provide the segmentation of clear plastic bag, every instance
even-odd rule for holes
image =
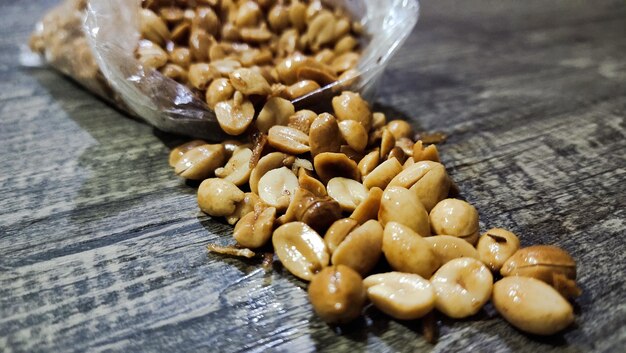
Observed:
[[[139,38],[139,0],[65,0],[62,4],[51,10],[37,26],[31,41],[31,47],[44,56],[45,61],[55,68],[74,79],[91,91],[126,111],[143,119],[160,130],[212,140],[217,140],[224,137],[214,114],[202,99],[185,86],[165,77],[158,71],[144,70],[134,55]],[[369,37],[358,65],[359,77],[352,89],[371,99],[384,70],[393,55],[410,34],[417,21],[419,9],[417,0],[341,0],[327,2],[333,6],[342,6],[356,19],[360,21]],[[327,94],[343,82],[336,82],[297,100],[301,106],[317,97]]]

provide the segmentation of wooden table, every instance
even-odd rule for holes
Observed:
[[[466,198],[480,209],[481,228],[505,227],[519,234],[523,244],[556,244],[570,251],[578,262],[579,283],[585,293],[576,301],[577,327],[551,339],[527,336],[509,326],[488,305],[478,316],[462,321],[440,320],[441,338],[434,347],[422,339],[419,322],[397,322],[369,307],[359,323],[335,330],[313,316],[303,284],[277,265],[269,273],[259,267],[260,262],[206,255],[207,242],[230,243],[231,228],[198,212],[194,189],[175,176],[167,164],[168,147],[180,141],[120,114],[53,71],[20,69],[17,56],[35,22],[55,1],[37,0],[0,3],[0,300],[0,352],[158,351],[175,352],[293,351],[331,350],[360,351],[431,351],[623,352],[626,345],[626,258],[625,232],[626,160],[626,7],[624,1],[486,1],[423,0],[422,16],[414,34],[390,66],[376,103],[392,117],[410,117],[417,129],[445,131],[450,137],[440,150],[444,161]]]

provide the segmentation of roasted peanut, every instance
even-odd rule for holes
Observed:
[[[303,2],[297,1],[293,1],[289,9],[289,18],[292,25],[299,31],[303,31],[306,27],[307,23],[306,22],[306,14],[307,6],[302,3]]]
[[[160,69],[161,73],[166,77],[176,81],[180,83],[185,83],[187,80],[187,71],[181,67],[175,64],[166,64],[165,66]]]
[[[382,253],[383,229],[376,220],[370,220],[352,230],[336,248],[332,254],[331,263],[335,265],[343,264],[353,269],[363,275],[368,274],[374,267],[377,263]]]
[[[226,217],[228,224],[233,225],[237,223],[241,218],[251,212],[255,211],[256,208],[262,208],[266,207],[261,200],[259,196],[255,193],[247,192],[249,193],[245,193],[244,197],[241,201],[236,204],[235,211],[230,215]]]
[[[224,78],[218,78],[213,80],[209,86],[206,93],[206,100],[208,105],[211,109],[215,109],[215,107],[219,102],[226,101],[232,98],[235,92],[235,90],[228,79]]]
[[[223,59],[212,61],[210,64],[211,69],[217,72],[221,75],[226,76],[230,75],[233,72],[241,67],[241,63],[237,60],[227,59]]]
[[[359,225],[357,221],[353,219],[348,218],[344,218],[336,221],[329,227],[324,236],[325,245],[326,244],[330,254],[332,255],[337,248],[341,243],[346,238],[349,233]]]
[[[345,120],[338,123],[341,135],[348,145],[356,151],[360,152],[364,151],[367,145],[368,140],[368,136],[366,131],[363,125],[353,120]]]
[[[339,152],[341,143],[341,133],[335,117],[327,113],[322,113],[314,120],[310,127],[309,136],[309,141],[311,148],[311,153],[314,157],[321,153],[328,152]]]
[[[393,269],[401,272],[414,273],[426,278],[430,277],[439,267],[441,263],[435,252],[432,249],[429,243],[424,240],[421,236],[409,228],[399,223],[393,222],[388,222],[384,229],[382,250],[387,260]]]
[[[276,216],[276,210],[273,206],[268,208],[261,208],[247,214],[236,224],[233,235],[236,241],[242,246],[248,248],[258,248],[266,244],[270,239],[272,235],[273,227]]]
[[[252,1],[244,1],[238,9],[238,11],[234,23],[237,27],[241,27],[256,26],[262,15],[262,12],[259,6],[256,2]]]
[[[442,164],[430,161],[421,161],[413,164],[404,169],[400,172],[389,182],[389,186],[399,186],[407,188],[413,191],[424,205],[426,210],[430,212],[435,205],[441,201],[448,195],[450,187],[450,180],[444,166]]]
[[[349,35],[345,35],[337,41],[334,47],[334,52],[335,50],[336,55],[340,55],[349,52],[353,50],[358,46],[358,42],[353,36]]]
[[[169,165],[174,168],[186,152],[196,147],[208,144],[202,140],[193,140],[175,148],[170,152],[169,159]]]
[[[396,319],[405,320],[412,320],[420,318],[424,316],[433,310],[435,306],[435,293],[432,285],[427,280],[416,274],[397,272],[389,272],[369,276],[364,280],[364,284],[367,289],[368,299],[380,310]]]
[[[137,53],[139,61],[145,69],[150,70],[154,69],[158,69],[162,67],[167,64],[168,56],[164,50],[154,43],[150,41],[146,40],[141,40],[137,49]]]
[[[211,35],[215,36],[219,33],[220,22],[218,17],[214,10],[210,7],[206,6],[201,6],[196,9],[196,13],[192,21],[192,26],[196,28],[201,28]]]
[[[518,237],[513,233],[501,228],[494,228],[489,230],[481,236],[476,247],[480,260],[484,263],[493,271],[500,271],[500,270],[507,259],[511,257],[519,248],[520,244]]]
[[[393,120],[386,124],[387,128],[392,134],[396,139],[405,138],[413,138],[413,130],[410,124],[403,120]]]
[[[424,161],[429,161],[440,162],[440,160],[437,148],[434,144],[424,147],[421,140],[416,142],[413,146],[413,158],[415,162]]]
[[[277,125],[269,129],[268,136],[268,143],[273,147],[281,151],[292,154],[302,154],[310,151],[309,142],[309,137],[301,131],[291,127]]]
[[[301,187],[307,190],[318,197],[327,196],[326,188],[320,181],[315,178],[311,176],[310,172],[302,168],[298,172],[298,179],[300,187]]]
[[[298,186],[298,180],[291,170],[285,167],[281,167],[269,171],[262,176],[258,182],[258,193],[261,200],[270,206],[275,207],[279,210],[283,210],[287,208],[295,191]]]
[[[384,227],[389,222],[396,222],[408,227],[421,236],[426,237],[430,236],[430,226],[427,212],[422,204],[414,193],[407,189],[400,187],[393,186],[386,189],[383,193],[378,214],[378,219]]]
[[[197,146],[185,152],[175,166],[175,173],[187,179],[194,180],[201,180],[205,179],[213,174],[215,170],[223,165],[225,161],[225,151],[223,145],[219,144],[214,144],[212,145],[207,144],[203,145]]]
[[[336,57],[333,61],[330,66],[334,71],[338,73],[342,73],[347,71],[356,67],[360,58],[360,54],[353,52],[347,52]]]
[[[258,194],[258,183],[262,176],[271,170],[276,169],[282,167],[286,165],[285,161],[289,156],[286,154],[279,152],[272,152],[262,157],[258,162],[251,172],[249,183],[251,191]]]
[[[188,69],[191,63],[190,52],[188,48],[183,47],[179,47],[172,50],[169,54],[169,60],[173,63],[182,67],[183,68]]]
[[[238,186],[240,186],[248,182],[250,176],[251,170],[249,165],[249,161],[252,156],[252,150],[248,148],[240,148],[234,152],[232,156],[223,168],[216,169],[215,174],[217,177],[222,178],[231,182]]]
[[[291,100],[295,100],[299,98],[303,97],[321,88],[321,87],[316,81],[310,80],[301,80],[289,86],[285,89],[285,93],[287,97]]]
[[[243,68],[232,71],[229,76],[230,81],[234,88],[246,95],[268,95],[271,91],[270,86],[266,79],[259,73],[251,69],[246,68]]]
[[[290,22],[289,17],[289,9],[281,4],[277,4],[272,7],[267,16],[269,25],[271,29],[276,32],[280,32],[289,26]]]
[[[140,9],[140,32],[143,37],[149,40],[162,46],[164,45],[166,41],[170,39],[170,33],[165,22],[156,14],[152,11],[147,9]]]
[[[322,238],[310,227],[304,223],[300,222],[293,222],[282,225],[275,230],[272,237],[272,241],[275,252],[284,267],[295,276],[307,281],[311,280],[315,273],[321,270],[329,264],[329,256],[328,251]]]
[[[314,157],[314,166],[317,173],[321,180],[326,183],[331,179],[335,177],[343,177],[355,180],[359,180],[360,176],[358,171],[356,162],[349,159],[346,155],[339,153],[323,152]]]
[[[324,10],[320,10],[308,24],[308,29],[306,33],[310,46],[313,51],[319,50],[322,46],[335,40],[335,26],[336,22],[335,18],[330,11]]]
[[[231,135],[237,136],[245,132],[252,122],[254,115],[254,107],[250,101],[242,96],[240,92],[235,92],[232,100],[220,102],[215,107],[215,113],[219,124],[223,131]]]
[[[423,238],[431,245],[433,250],[439,258],[441,263],[444,264],[454,259],[464,257],[479,259],[479,255],[476,249],[466,241],[457,237],[445,235],[439,235],[435,236]]]
[[[300,110],[291,115],[288,120],[288,126],[295,128],[303,132],[308,135],[310,135],[310,129],[313,122],[318,116],[316,113],[310,110]]]
[[[316,231],[321,232],[325,231],[330,225],[341,217],[341,208],[337,202],[327,196],[318,196],[305,189],[298,187],[283,217],[278,220],[282,223],[294,221],[300,221],[305,223]]]
[[[391,158],[384,162],[379,165],[373,170],[363,179],[363,183],[366,188],[370,189],[374,187],[378,187],[382,189],[385,189],[392,179],[398,174],[402,171],[402,166],[396,158]]]
[[[347,211],[352,212],[361,202],[367,198],[368,191],[362,184],[357,181],[350,179],[340,177],[336,177],[328,181],[327,188],[328,195],[339,203],[343,211]]]
[[[372,187],[368,192],[366,199],[361,202],[355,209],[350,218],[354,219],[360,224],[362,224],[368,220],[373,219],[377,219],[383,192],[380,188],[376,187]]]
[[[371,172],[377,167],[380,160],[380,155],[378,149],[374,149],[376,150],[370,152],[366,155],[359,161],[358,166],[359,172],[364,180],[370,172]]]
[[[312,278],[308,290],[309,298],[316,313],[323,320],[329,323],[345,323],[351,321],[360,315],[366,299],[366,294],[361,276],[353,270],[348,267],[341,265],[337,265],[324,268]]]
[[[454,318],[464,318],[476,314],[489,299],[491,295],[493,280],[492,274],[486,266],[477,259],[463,257],[451,260],[445,264],[432,276],[431,281],[436,293],[436,308],[447,316]]]
[[[201,90],[205,90],[209,85],[213,79],[217,76],[216,72],[212,70],[209,64],[203,63],[198,63],[190,65],[188,75],[188,79],[191,86],[197,89]]]
[[[514,254],[505,261],[500,271],[503,276],[517,276],[532,277],[540,280],[552,285],[554,284],[554,275],[561,274],[570,280],[576,280],[576,263],[569,253],[562,249],[556,246],[546,245],[536,245],[517,250]]]
[[[268,132],[270,128],[276,125],[281,125],[285,126],[288,124],[290,116],[294,115],[295,111],[293,104],[287,100],[279,97],[271,97],[265,104],[256,120],[256,126],[258,130],[264,133]]]
[[[380,146],[380,158],[384,160],[388,158],[387,157],[389,153],[395,146],[396,140],[395,138],[387,128],[383,128],[382,132],[382,136]],[[398,161],[401,165],[403,162]]]
[[[345,91],[339,96],[333,98],[332,103],[333,109],[338,120],[342,121],[345,120],[353,120],[362,124],[366,131],[369,131],[372,123],[372,114],[366,101],[357,93]]]
[[[450,235],[459,237],[467,241],[471,244],[475,244],[478,239],[479,226],[478,219],[478,211],[471,205],[464,201],[456,199],[445,199],[437,204],[431,211],[429,217],[432,230],[434,234],[443,235]]]
[[[203,181],[200,185],[198,191],[198,205],[202,211],[214,217],[227,216],[231,215],[236,210],[236,204],[244,199],[244,192],[240,190],[237,186],[230,182],[219,178],[211,178]]]
[[[208,54],[210,46],[215,43],[215,39],[209,34],[205,30],[198,28],[192,28],[191,33],[189,39],[189,47],[191,56],[193,61],[200,62],[206,62],[208,59]]]
[[[574,315],[572,306],[555,290],[545,283],[534,278],[513,276],[514,277],[505,277],[494,284],[492,302],[499,313],[512,325],[523,331],[538,335],[552,335],[564,329],[574,322]]]

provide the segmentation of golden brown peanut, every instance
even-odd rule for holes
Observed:
[[[379,165],[373,170],[363,179],[363,183],[366,188],[370,189],[374,187],[378,187],[384,190],[390,182],[396,175],[402,171],[402,166],[396,158],[391,158],[384,162]]]
[[[279,97],[270,97],[257,117],[256,124],[257,129],[261,132],[266,133],[270,130],[270,128],[276,125],[281,125],[286,126],[289,121],[289,117],[293,115],[295,111],[293,104],[287,100]]]
[[[235,139],[228,139],[230,140],[225,140],[220,143],[224,146],[224,147],[228,158],[232,157],[233,153],[240,148],[251,147],[248,145],[243,146],[245,145],[240,141]]]
[[[246,42],[259,45],[260,44],[269,41],[272,37],[272,33],[268,29],[264,27],[258,28],[241,28],[240,33],[241,39]]]
[[[330,11],[324,10],[320,10],[312,19],[308,24],[308,29],[305,36],[308,38],[310,48],[314,51],[318,51],[322,46],[330,43],[335,40],[335,28],[336,20]]]
[[[412,274],[399,272],[389,272],[369,276],[364,280],[364,284],[367,289],[368,299],[380,310],[396,319],[405,320],[412,320],[420,318],[424,316],[433,310],[435,306],[435,293],[433,288],[429,281],[416,274]]]
[[[317,90],[321,87],[318,83],[312,80],[301,80],[291,85],[286,88],[284,93],[290,100],[294,100],[305,96]]]
[[[218,78],[213,80],[209,86],[206,93],[206,100],[208,105],[211,109],[215,109],[215,107],[219,102],[226,101],[232,98],[234,94],[235,90],[228,79],[224,78]]]
[[[501,228],[492,228],[480,237],[476,249],[480,257],[480,260],[484,263],[493,271],[499,272],[506,260],[512,256],[519,248],[520,242],[517,236],[513,233]]]
[[[240,92],[235,92],[234,96],[232,100],[220,102],[215,107],[215,113],[219,124],[223,131],[230,135],[237,136],[245,132],[252,122],[254,115],[254,108],[252,104],[248,99],[243,97]]]
[[[358,171],[356,162],[352,161],[345,155],[341,153],[323,152],[314,157],[314,166],[317,173],[321,180],[326,183],[331,179],[335,177],[343,177],[356,180],[360,180],[360,176]]]
[[[403,120],[393,120],[386,124],[387,129],[391,132],[396,139],[405,138],[409,138],[409,139],[413,138],[413,130],[410,124]]]
[[[208,144],[202,140],[193,140],[191,141],[176,147],[170,152],[169,159],[169,165],[174,168],[186,152],[198,146]]]
[[[304,223],[300,222],[292,222],[283,225],[275,230],[272,237],[272,241],[276,254],[284,267],[295,276],[304,280],[311,280],[314,274],[321,270],[328,265],[330,257],[323,240],[313,229]]]
[[[258,194],[258,183],[262,176],[271,170],[276,169],[282,167],[286,165],[284,162],[289,156],[286,154],[279,152],[273,152],[261,157],[256,165],[252,170],[249,180],[249,183],[251,191]]]
[[[217,178],[205,179],[200,185],[197,198],[200,209],[211,216],[216,217],[228,216],[235,212],[236,204],[244,199],[244,192],[240,190],[237,186],[232,183],[222,179]]]
[[[424,147],[421,140],[415,143],[413,147],[413,158],[415,162],[424,161],[429,161],[440,162],[440,160],[437,148],[434,144]]]
[[[362,275],[366,275],[375,267],[382,253],[383,228],[376,220],[370,220],[352,230],[338,246],[332,254],[331,261],[333,265],[345,265],[353,269]]]
[[[444,167],[442,164],[430,161],[421,161],[413,164],[402,170],[389,184],[391,186],[399,186],[408,188],[414,192],[425,206],[426,210],[430,212],[435,205],[444,199],[448,195],[450,188],[450,180]]]
[[[318,232],[323,232],[335,221],[341,217],[341,208],[337,202],[327,196],[318,196],[303,188],[298,187],[284,215],[279,219],[280,223],[284,223],[294,221],[300,221],[305,223]]]
[[[170,39],[170,33],[164,21],[157,14],[150,10],[146,9],[140,9],[140,32],[143,38],[147,39],[162,46]]]
[[[318,180],[311,176],[310,172],[302,168],[298,172],[298,179],[300,187],[301,187],[307,190],[318,197],[327,196],[327,192],[325,186]]]
[[[378,215],[378,219],[384,227],[389,222],[397,222],[409,228],[421,236],[426,237],[430,236],[430,226],[427,212],[415,194],[404,188],[394,186],[385,189],[382,196]]]
[[[380,150],[380,156],[383,160],[387,159],[387,157],[389,153],[395,146],[396,140],[392,133],[387,128],[383,128],[382,133],[381,143]],[[404,162],[399,161],[400,165]]]
[[[239,41],[241,38],[240,29],[233,24],[234,23],[227,22],[222,26],[221,31],[221,37],[222,39],[227,41],[234,42]]]
[[[359,316],[366,300],[366,295],[361,276],[350,268],[342,265],[326,267],[312,278],[308,290],[308,294],[314,310],[321,319],[329,323],[346,323],[353,320]]]
[[[357,206],[367,198],[368,192],[366,188],[362,184],[357,181],[350,179],[338,177],[330,179],[327,185],[327,191],[329,196],[339,203],[343,211],[353,212]]]
[[[160,70],[163,75],[164,76],[180,83],[185,83],[187,80],[187,71],[181,67],[175,64],[167,64]]]
[[[358,168],[361,174],[364,180],[368,175],[370,173],[377,167],[380,160],[380,154],[378,149],[375,149],[367,154],[360,160],[358,164]]]
[[[360,58],[360,54],[353,52],[347,52],[336,57],[333,61],[330,66],[334,71],[338,73],[342,73],[347,71],[356,67]]]
[[[430,220],[431,228],[434,234],[443,235],[450,235],[459,237],[467,241],[471,244],[477,243],[479,230],[478,211],[471,205],[464,201],[456,199],[445,199],[437,204],[431,211],[429,216]]]
[[[350,147],[359,152],[363,152],[367,146],[368,140],[368,135],[364,127],[359,123],[353,120],[346,120],[339,122],[339,129],[343,138],[347,143]]]
[[[238,27],[246,27],[253,26],[257,25],[262,15],[262,11],[257,3],[253,1],[246,1],[241,4],[238,10],[234,23]]]
[[[341,145],[340,148],[339,152],[346,155],[348,158],[356,162],[356,163],[360,162],[360,161],[364,156],[362,153],[357,151],[353,149],[348,145]],[[358,168],[358,164],[357,165],[357,170]]]
[[[235,224],[244,216],[258,208],[264,208],[266,207],[263,203],[258,195],[254,193],[249,192],[245,194],[243,200],[237,203],[235,210],[232,214],[226,217],[228,224],[233,225]]]
[[[217,74],[211,68],[209,64],[205,63],[196,63],[190,65],[188,75],[189,84],[193,87],[201,90],[205,90],[216,76]]]
[[[277,46],[277,57],[283,57],[291,55],[297,51],[300,47],[298,42],[299,40],[299,35],[297,30],[293,29],[288,29],[282,33],[278,41]]]
[[[213,174],[215,170],[223,165],[225,161],[225,151],[223,145],[219,144],[212,144],[214,145],[205,144],[193,148],[186,152],[180,159],[175,166],[175,173],[182,177],[192,180],[202,180],[207,178]]]
[[[298,1],[294,1],[289,8],[289,18],[292,25],[301,32],[305,29],[307,24],[306,21],[306,14],[307,6],[302,3],[303,2]]]
[[[310,80],[315,82],[322,86],[328,85],[338,80],[336,74],[322,64],[322,67],[317,67],[305,66],[301,67],[296,70],[296,77],[299,82]]]
[[[308,135],[310,134],[310,129],[313,122],[318,116],[316,113],[310,110],[299,110],[289,117],[288,124],[287,126],[298,129]]]
[[[302,154],[310,151],[309,142],[309,137],[299,130],[285,126],[276,125],[269,129],[268,136],[268,143],[273,147],[280,151],[292,154]]]
[[[261,208],[247,214],[236,224],[233,235],[236,241],[242,246],[248,248],[259,248],[266,244],[270,239],[272,235],[274,222],[276,217],[276,210],[273,206],[268,208]]]
[[[534,278],[513,276],[514,277],[506,277],[495,283],[493,290],[492,302],[497,310],[510,324],[523,331],[539,335],[552,335],[564,329],[574,322],[574,315],[572,306],[555,290],[545,283]]]
[[[347,90],[351,90],[355,84],[359,82],[361,74],[357,69],[349,69],[338,76],[337,81],[339,82],[333,88],[333,92],[337,92]]]
[[[439,259],[430,246],[421,236],[409,228],[399,223],[393,222],[388,222],[384,228],[383,243],[382,250],[387,260],[393,269],[397,271],[417,274],[425,278],[429,278],[439,267],[441,263]]]
[[[232,156],[224,167],[215,170],[215,175],[220,178],[224,179],[233,183],[238,186],[248,183],[251,171],[249,161],[252,156],[252,149],[243,147],[245,148],[240,148],[234,152]]]
[[[413,159],[414,158],[407,158],[407,159],[403,165],[403,171],[411,167],[415,163]]]
[[[351,28],[350,21],[345,16],[343,13],[339,13],[335,12],[335,14],[339,17],[335,26],[335,36],[336,38],[340,38],[346,35],[350,32],[350,26]],[[338,10],[340,9],[335,9]]]
[[[150,41],[146,40],[141,40],[138,46],[137,52],[138,58],[143,67],[147,70],[154,69],[158,69],[162,67],[167,64],[168,56],[166,52],[160,47],[154,43]]]
[[[334,50],[337,55],[340,55],[349,52],[353,50],[358,46],[358,42],[353,36],[349,35],[345,35],[337,41],[335,45]]]
[[[198,28],[192,28],[189,40],[189,47],[191,56],[193,61],[200,62],[206,62],[208,59],[208,55],[209,47],[216,41],[212,36],[202,29]]]
[[[337,248],[341,243],[346,238],[349,233],[359,225],[357,221],[353,219],[347,218],[336,220],[330,227],[329,227],[325,234],[324,239],[326,245],[331,255],[334,253]]]
[[[517,250],[514,254],[505,261],[500,271],[501,274],[506,277],[511,276],[517,276],[532,277],[553,285],[554,274],[563,274],[567,279],[576,280],[576,265],[575,261],[568,252],[556,246],[546,245],[536,245]]]
[[[163,7],[159,9],[159,15],[163,20],[169,24],[176,24],[180,22],[184,19],[184,12],[181,8],[173,6],[169,6],[167,7]]]
[[[281,4],[277,4],[271,8],[267,16],[270,27],[274,32],[280,32],[285,29],[290,25],[289,14],[289,9]]]
[[[370,131],[372,116],[369,106],[365,100],[357,93],[346,91],[339,96],[334,97],[332,100],[332,104],[335,116],[339,121],[348,120],[353,120],[362,124],[366,131]]]
[[[387,156],[388,160],[390,158],[396,158],[403,166],[403,170],[404,168],[404,164],[408,158],[402,149],[401,147],[396,146],[391,149],[391,150]]]
[[[191,59],[190,52],[188,48],[180,47],[172,50],[169,55],[169,60],[173,63],[182,67],[186,69],[190,67]]]
[[[335,56],[335,55],[334,51],[326,48],[317,53],[314,57],[315,60],[323,64],[328,65],[331,63]]]
[[[298,180],[291,170],[285,167],[281,167],[269,171],[262,176],[258,182],[258,193],[261,200],[270,206],[275,207],[279,210],[286,210],[298,186]]]
[[[414,144],[413,142],[410,138],[406,138],[402,137],[397,139],[396,140],[396,147],[397,147],[401,148],[405,155],[409,157],[413,157],[413,150]]]
[[[385,114],[381,112],[374,112],[372,116],[372,128],[375,129],[380,129],[384,127],[387,123]]]
[[[374,187],[369,190],[367,198],[362,202],[358,205],[350,217],[355,220],[360,224],[362,224],[371,219],[377,219],[383,191],[379,187]]]
[[[209,34],[215,36],[218,34],[220,26],[220,22],[218,17],[214,10],[210,7],[205,6],[201,6],[196,9],[196,14],[192,21],[192,26],[195,28],[200,28],[204,30]]]
[[[297,69],[306,65],[314,60],[311,59],[304,55],[297,52],[292,55],[286,58],[279,62],[276,68],[280,81],[288,85],[291,85],[297,82]]]
[[[483,263],[476,259],[470,258],[458,258],[450,261],[445,264],[432,276],[431,281],[436,293],[436,308],[446,315],[452,318],[464,318],[476,314],[489,299],[491,295],[493,284],[493,277],[490,271]]]
[[[242,67],[239,61],[233,59],[229,59],[225,58],[227,59],[222,59],[213,61],[209,64],[212,70],[213,70],[221,75],[226,76],[230,75],[234,71]]]
[[[444,264],[454,259],[464,257],[479,259],[479,255],[475,248],[465,240],[456,237],[445,235],[438,235],[424,238],[431,246],[433,250],[440,259],[441,264]]]
[[[230,82],[236,90],[240,91],[245,95],[268,95],[271,91],[270,86],[266,79],[259,73],[247,68],[242,68],[232,71],[229,76]]]
[[[328,152],[339,152],[341,143],[341,133],[335,117],[327,113],[322,113],[314,120],[310,127],[309,134],[309,143],[311,147],[311,155],[314,157],[321,153]]]

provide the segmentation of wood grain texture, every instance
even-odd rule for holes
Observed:
[[[459,321],[441,319],[440,343],[431,346],[421,338],[419,322],[397,322],[368,307],[361,322],[340,329],[328,327],[313,316],[304,285],[278,266],[268,273],[259,267],[260,262],[207,255],[204,247],[208,242],[230,243],[230,227],[197,212],[195,189],[174,176],[167,164],[168,147],[179,141],[116,112],[52,71],[20,69],[17,56],[35,22],[55,1],[0,1],[0,268],[0,352],[221,351],[428,351],[619,352],[626,348],[626,202],[626,59],[626,4],[622,1],[487,1],[422,1],[422,16],[413,36],[394,60],[387,73],[376,103],[392,117],[410,117],[416,128],[445,131],[451,137],[441,148],[442,158],[467,199],[480,210],[481,228],[507,227],[521,236],[522,244],[554,243],[570,251],[579,263],[579,280],[584,293],[577,301],[577,326],[558,336],[547,338],[530,337],[508,326],[489,305],[475,318]]]

